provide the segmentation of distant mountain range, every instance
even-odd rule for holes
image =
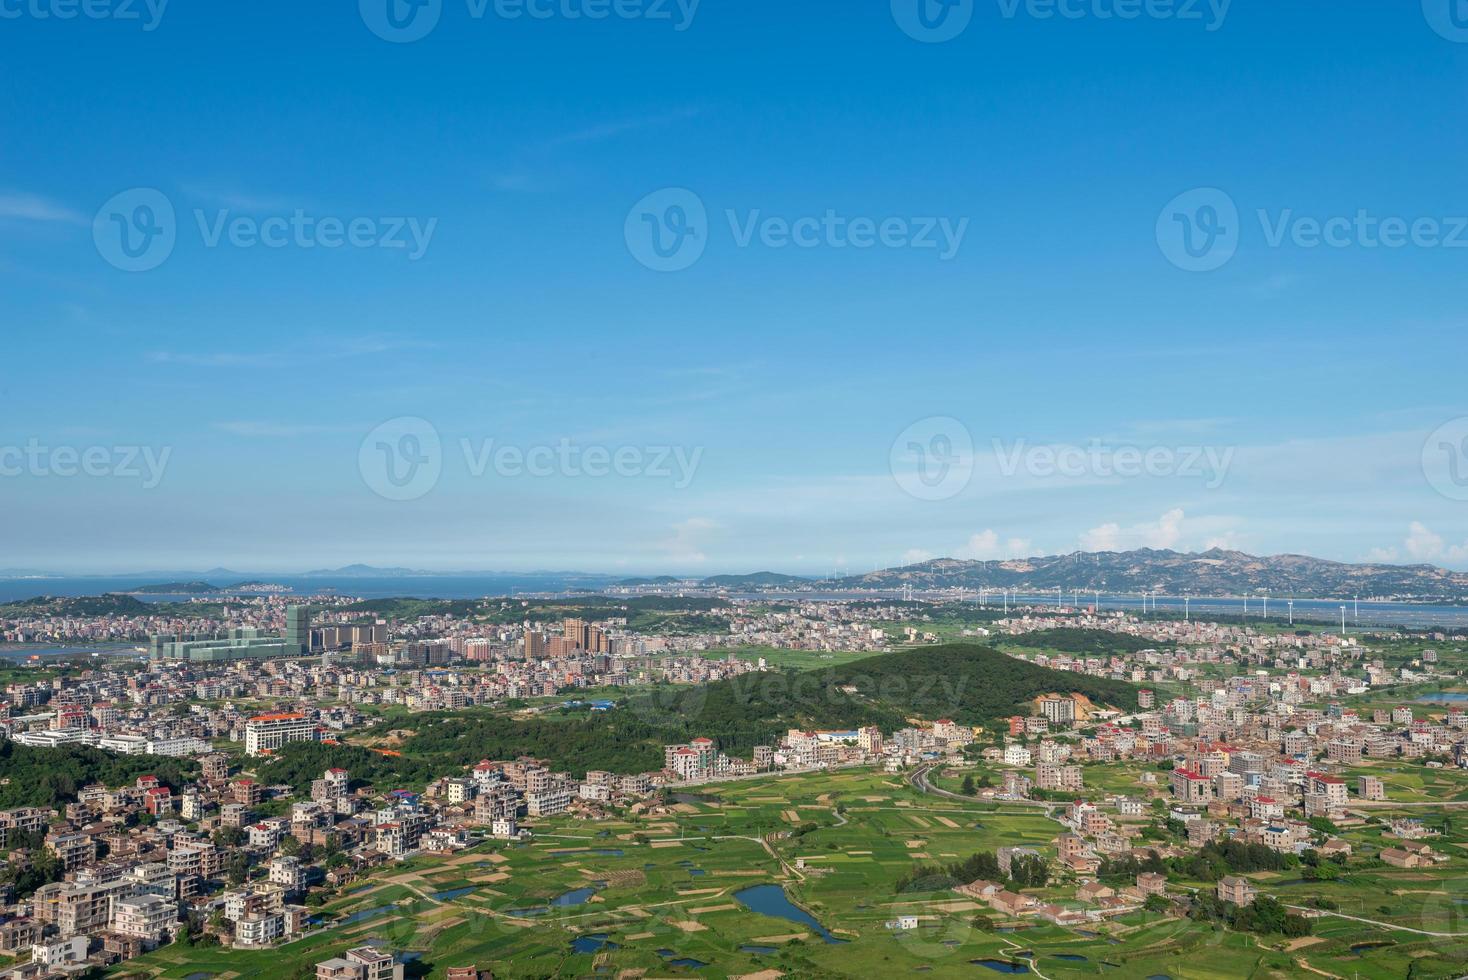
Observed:
[[[741,588],[796,587],[815,584],[816,579],[767,571],[747,574],[722,574],[703,578],[666,576],[624,579],[612,584],[625,587],[682,586],[708,588]]]
[[[1200,553],[1182,553],[1170,550],[1143,549],[1124,552],[1076,552],[1065,555],[989,561],[974,561],[945,558],[828,581],[831,586],[844,589],[894,589],[910,584],[916,589],[965,588],[1100,591],[1104,593],[1157,593],[1165,595],[1235,596],[1266,594],[1279,597],[1325,598],[1350,596],[1459,601],[1468,596],[1468,574],[1428,565],[1350,564],[1297,555],[1256,556],[1218,548]]]
[[[1062,555],[987,561],[942,558],[845,577],[813,578],[768,571],[700,577],[665,575],[617,579],[605,574],[568,571],[506,572],[466,571],[431,571],[357,564],[302,573],[244,573],[218,567],[207,572],[146,572],[124,578],[164,583],[126,587],[128,592],[206,594],[212,591],[243,591],[277,579],[326,581],[469,578],[504,578],[522,590],[538,579],[545,591],[599,591],[608,587],[802,591],[920,589],[1006,589],[1038,592],[1071,591],[1211,597],[1264,595],[1305,598],[1392,598],[1411,601],[1468,602],[1468,574],[1425,564],[1344,563],[1299,555],[1254,556],[1238,551],[1215,549],[1200,553],[1142,549],[1124,552],[1078,552]],[[427,582],[416,589],[434,588]]]

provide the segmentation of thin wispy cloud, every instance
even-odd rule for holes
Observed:
[[[507,192],[532,193],[542,192],[552,189],[553,184],[540,175],[536,175],[520,172],[509,172],[491,175],[490,179],[491,185],[495,190]]]
[[[603,122],[565,133],[546,141],[538,147],[543,150],[554,150],[565,146],[601,142],[635,132],[662,127],[696,117],[703,112],[703,108],[685,108],[670,112]]]
[[[88,218],[79,212],[66,206],[35,194],[15,192],[0,192],[0,219],[7,219],[47,223],[60,223],[85,226],[90,223]]]
[[[181,351],[159,350],[150,352],[145,356],[149,362],[195,367],[230,368],[252,368],[275,367],[304,359],[327,361],[377,355],[411,349],[428,349],[437,345],[415,339],[378,335],[317,340],[264,351]]]
[[[204,183],[190,183],[182,186],[184,193],[202,203],[232,210],[255,212],[287,212],[314,206],[302,198],[290,198],[233,187],[227,187]]]
[[[198,367],[236,368],[243,367],[261,367],[279,365],[284,361],[279,354],[260,352],[245,353],[237,352],[207,352],[153,351],[146,354],[146,359],[154,363]]]
[[[489,175],[490,186],[495,190],[508,193],[541,193],[555,189],[557,181],[548,174],[546,160],[569,147],[585,147],[609,141],[635,133],[662,128],[699,116],[704,110],[697,106],[665,112],[598,122],[525,146],[519,155],[521,160]]]
[[[250,438],[292,438],[310,435],[325,434],[347,431],[347,427],[316,424],[287,423],[247,420],[214,422],[213,427],[220,431],[239,436]]]

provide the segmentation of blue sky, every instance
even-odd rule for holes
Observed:
[[[104,17],[60,19],[68,0],[2,0],[0,38],[8,83],[0,100],[0,293],[8,368],[0,380],[0,566],[82,571],[215,566],[288,570],[360,561],[441,569],[858,570],[929,556],[994,557],[1148,545],[1468,565],[1468,406],[1463,387],[1468,71],[1468,31],[1426,3],[1157,5],[1175,16],[1115,17],[1115,0],[1067,0],[1062,18],[1041,0],[963,0],[964,31],[936,44],[908,35],[918,0],[874,3],[622,0],[625,17],[581,18],[598,0],[537,0],[543,18],[445,0],[431,32],[402,44],[369,30],[388,0],[315,5],[103,4]],[[109,234],[159,226],[158,197],[172,210],[171,249],[130,272]],[[638,229],[673,231],[671,206],[691,201],[695,250],[659,272]],[[1176,234],[1204,231],[1220,205],[1224,233],[1194,272]],[[592,475],[560,448],[623,455],[624,472]],[[314,229],[267,247],[251,237],[299,214]],[[424,463],[406,489],[381,480],[392,453]],[[476,468],[502,447],[556,461],[533,476],[511,456]],[[360,243],[324,248],[331,222],[357,223]],[[844,228],[885,226],[888,240],[857,248]],[[1146,473],[1117,475],[1117,457],[1153,453]],[[1414,231],[1389,247],[1377,230],[1392,218]],[[95,452],[90,472],[74,472],[64,449]],[[1335,245],[1316,243],[1310,223],[1334,220]],[[781,248],[783,220],[809,236]],[[1048,451],[1081,463],[1053,474]]]

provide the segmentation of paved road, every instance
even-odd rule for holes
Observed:
[[[917,768],[909,777],[909,783],[920,792],[925,794],[942,796],[966,802],[972,802],[972,798],[963,796],[940,788],[933,785],[928,778],[930,773],[935,769],[936,765]]]
[[[1408,927],[1397,924],[1364,918],[1333,911],[1319,910],[1282,903],[1288,909],[1304,912],[1310,912],[1321,915],[1336,917],[1362,923],[1385,929],[1443,938],[1457,938],[1468,936],[1468,932],[1445,932],[1431,931]],[[1278,895],[1269,897],[1278,899]]]
[[[934,769],[938,768],[938,763],[918,768],[912,773],[908,781],[915,789],[925,794],[943,797],[966,803],[987,802],[940,788],[930,781],[929,776]],[[991,801],[1001,805],[1011,805],[1026,806],[1043,809],[1046,816],[1054,820],[1054,808],[1060,804],[1038,801],[1014,799]]]

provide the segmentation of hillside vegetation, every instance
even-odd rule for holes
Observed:
[[[49,616],[76,617],[118,616],[137,616],[153,614],[161,607],[148,604],[130,595],[110,593],[99,596],[65,597],[41,596],[0,604],[0,617]]]
[[[831,581],[833,587],[894,589],[909,584],[918,588],[1015,589],[1049,594],[1058,589],[1109,594],[1153,592],[1173,596],[1225,596],[1265,595],[1325,598],[1352,595],[1371,595],[1459,602],[1468,586],[1468,573],[1425,564],[1399,565],[1380,563],[1350,564],[1298,555],[1257,556],[1216,548],[1200,553],[1145,549],[1122,552],[1084,552],[1027,558],[981,561],[942,558]]]
[[[198,767],[192,760],[141,755],[120,755],[85,746],[66,746],[55,748],[30,747],[8,740],[0,741],[0,807],[35,806],[57,807],[75,800],[77,791],[88,784],[97,783],[113,788],[134,782],[140,775],[153,774],[174,790],[197,775]]]
[[[351,746],[286,745],[264,778],[305,786],[329,765],[339,765],[384,789],[390,783],[416,787],[432,776],[451,774],[482,759],[540,758],[554,768],[580,774],[592,769],[632,774],[661,767],[663,746],[707,735],[725,752],[746,757],[755,745],[772,744],[790,728],[844,730],[873,724],[888,732],[908,724],[910,719],[950,718],[965,724],[990,724],[1014,714],[1030,714],[1034,698],[1047,693],[1079,693],[1094,703],[1136,708],[1135,689],[1129,684],[1039,667],[975,644],[951,644],[879,655],[833,667],[804,671],[754,673],[701,686],[664,686],[634,694],[612,711],[564,708],[527,718],[480,712],[453,712],[388,723],[393,729],[411,725],[416,733],[399,746],[402,756],[388,756]]]
[[[997,639],[1002,645],[1044,649],[1082,656],[1109,656],[1115,654],[1133,653],[1158,647],[1156,642],[1138,637],[1106,630],[1074,628],[1058,628],[1029,632]]]

